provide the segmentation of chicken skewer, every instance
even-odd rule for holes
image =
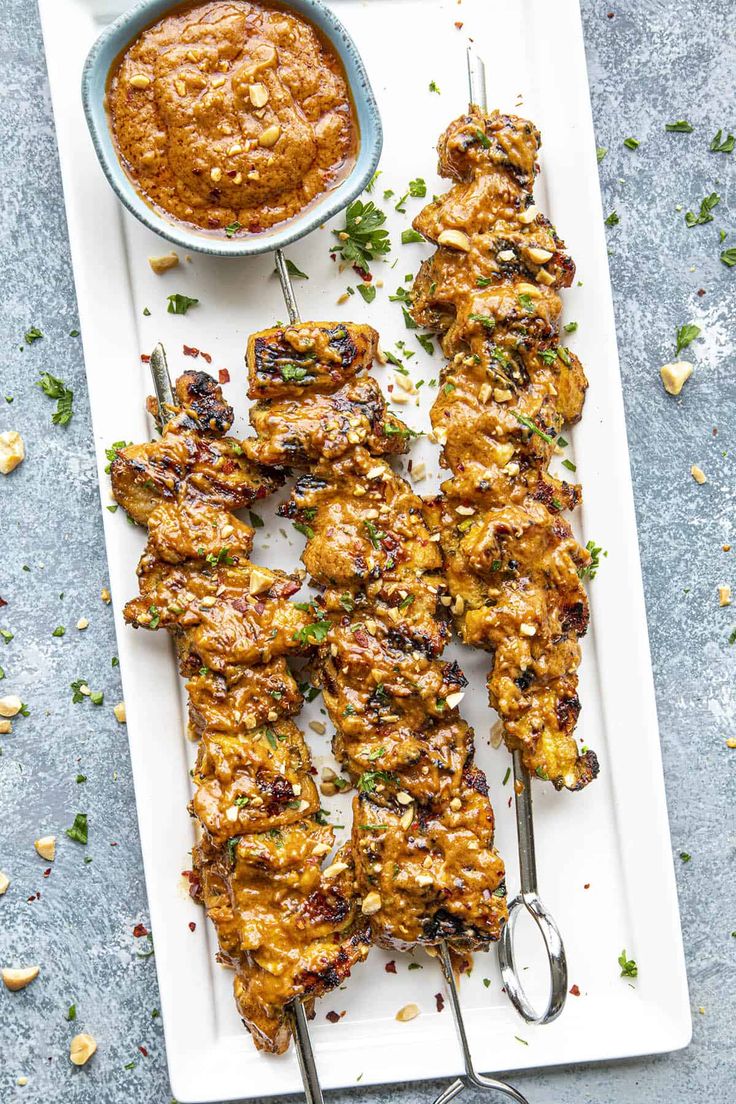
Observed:
[[[551,250],[528,245],[525,235],[530,224],[549,226],[530,204],[537,135],[530,123],[487,113],[483,61],[468,49],[469,113],[451,126],[440,141],[445,173],[460,181],[452,191],[423,210],[414,225],[438,244],[438,252],[422,266],[412,293],[414,318],[444,334],[441,345],[451,360],[443,393],[432,410],[435,434],[444,446],[443,463],[455,473],[429,511],[441,531],[451,593],[464,596],[458,628],[465,642],[494,651],[494,668],[489,679],[490,700],[499,712],[513,760],[521,893],[509,904],[509,920],[499,944],[499,958],[507,994],[526,1021],[545,1024],[558,1017],[567,996],[566,957],[558,927],[538,895],[530,772],[577,790],[598,773],[594,753],[578,754],[572,733],[579,708],[575,687],[579,650],[576,638],[587,625],[587,599],[578,574],[590,560],[559,515],[564,503],[572,507],[579,501],[579,489],[552,479],[545,470],[561,422],[579,417],[586,384],[580,365],[571,354],[552,348],[560,302],[548,285],[569,282],[574,267],[552,230]],[[542,1010],[535,1009],[525,993],[514,957],[514,928],[522,907],[533,917],[544,939],[550,970],[550,997]],[[537,269],[539,288],[514,276],[518,256]],[[530,401],[526,413],[508,407]],[[476,157],[472,170],[459,161]],[[531,433],[527,441],[517,439],[528,427]],[[486,119],[490,119],[492,139],[486,135]]]
[[[292,1032],[307,1102],[321,1104],[322,1098],[303,1001],[335,987],[368,951],[365,920],[354,923],[343,889],[352,896],[347,852],[339,853],[332,865],[337,876],[328,883],[329,871],[319,872],[321,858],[332,849],[332,829],[310,819],[320,809],[302,736],[287,718],[302,704],[296,686],[278,653],[294,650],[287,642],[304,635],[305,615],[281,599],[260,598],[264,591],[290,593],[278,575],[250,565],[250,589],[258,591],[256,604],[263,619],[267,605],[277,606],[254,656],[241,656],[248,678],[239,680],[231,636],[224,637],[226,656],[214,630],[207,637],[190,624],[193,610],[184,587],[175,592],[173,580],[197,542],[196,557],[209,560],[209,575],[217,572],[215,597],[200,596],[200,606],[215,613],[218,595],[235,585],[217,566],[223,559],[231,576],[243,566],[241,559],[250,550],[249,528],[196,491],[188,497],[178,486],[179,501],[165,501],[171,485],[147,483],[149,492],[162,491],[163,505],[144,504],[138,466],[151,470],[169,447],[167,427],[193,433],[203,426],[222,432],[218,417],[230,422],[216,387],[202,374],[190,373],[177,383],[177,399],[184,393],[193,401],[178,412],[179,427],[170,425],[176,404],[162,347],[157,345],[150,362],[157,398],[154,415],[165,437],[146,451],[136,445],[120,451],[112,466],[116,497],[126,508],[147,516],[150,540],[139,570],[145,597],[126,606],[126,618],[135,624],[155,628],[164,621],[164,604],[150,603],[147,576],[177,595],[174,610],[181,618],[176,645],[183,670],[191,674],[206,654],[215,669],[202,666],[190,681],[190,723],[203,740],[194,774],[196,790],[192,808],[202,823],[205,836],[194,852],[198,889],[217,928],[221,958],[236,969],[236,998],[258,1047],[283,1051]],[[303,935],[292,930],[293,950],[280,946],[284,927],[296,922]],[[266,741],[259,741],[258,720],[268,691]],[[221,540],[228,539],[225,558],[216,551]],[[257,617],[250,624],[251,635],[260,636]],[[217,484],[214,478],[205,481],[208,492]],[[257,468],[244,468],[255,481]],[[208,452],[202,442],[192,453]],[[237,611],[247,618],[242,598]],[[230,505],[232,479],[225,498]],[[285,1001],[290,986],[296,995]],[[302,902],[302,915],[292,910]],[[269,896],[269,877],[275,884]]]
[[[464,680],[452,670],[442,675],[448,686],[441,691],[431,682],[439,667],[433,656],[441,651],[445,637],[442,624],[432,624],[441,583],[431,572],[436,568],[435,548],[420,517],[421,505],[405,483],[375,457],[389,449],[355,417],[347,417],[354,438],[345,445],[338,424],[331,448],[349,450],[347,459],[333,459],[328,467],[304,461],[312,451],[308,430],[296,426],[297,411],[287,420],[283,383],[298,379],[302,386],[298,415],[307,428],[311,425],[308,405],[322,401],[303,386],[309,375],[318,380],[332,362],[332,390],[340,383],[341,362],[333,347],[360,341],[362,327],[302,323],[284,257],[279,250],[275,260],[291,324],[289,330],[267,331],[250,339],[248,355],[251,396],[261,400],[251,412],[252,425],[265,436],[251,443],[250,458],[261,459],[269,447],[268,430],[282,416],[293,434],[288,446],[310,473],[299,482],[284,512],[297,520],[308,541],[304,559],[314,580],[324,588],[321,607],[335,615],[335,593],[346,615],[334,621],[319,661],[325,702],[336,730],[335,749],[363,793],[354,801],[354,838],[364,910],[371,917],[375,941],[402,949],[418,944],[437,948],[462,1049],[465,1075],[441,1094],[448,1101],[466,1086],[500,1093],[522,1104],[525,1098],[508,1084],[477,1073],[470,1054],[454,972],[453,957],[498,938],[505,916],[501,866],[492,849],[492,816],[482,773],[470,765],[472,735],[454,709]],[[406,659],[389,643],[391,634],[421,637],[427,659],[412,652],[413,684],[426,679],[433,688],[415,704],[401,673]],[[438,742],[427,759],[418,731],[442,732],[442,723],[425,713],[432,698],[454,714],[443,727],[452,733],[453,754]],[[462,902],[446,888],[437,900],[433,885],[452,862],[463,879]],[[381,405],[380,414],[390,442],[403,432]],[[396,759],[391,726],[396,724],[401,748],[412,747],[406,760]],[[414,822],[425,859],[417,869],[417,850],[410,840]],[[432,811],[432,797],[449,800],[448,814]],[[323,450],[330,423],[321,419],[319,433]],[[362,546],[360,528],[367,530],[372,550]],[[393,578],[403,579],[407,588],[391,591]],[[333,395],[333,411],[344,410],[343,400]],[[395,626],[384,639],[382,618]],[[359,720],[371,708],[378,720]],[[362,572],[352,592],[348,589],[356,571]],[[349,548],[352,558],[342,565],[343,548]],[[426,602],[432,607],[428,618],[421,610]],[[432,854],[438,850],[443,857],[438,866]],[[367,770],[371,766],[391,766],[389,770]],[[360,623],[351,614],[360,609]]]

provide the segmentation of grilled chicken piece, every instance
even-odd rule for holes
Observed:
[[[203,901],[218,933],[221,960],[235,969],[234,998],[257,1047],[277,1054],[287,1050],[290,1034],[286,1009],[293,999],[318,997],[339,985],[368,953],[371,939],[367,921],[358,909],[354,869],[349,848],[343,848],[324,872],[320,865],[335,843],[333,830],[311,818],[263,833],[243,836],[232,848],[232,856],[204,841],[193,851],[197,882],[194,893]]]
[[[196,788],[191,808],[216,845],[223,845],[232,837],[290,824],[318,811],[320,807],[319,795],[309,772],[310,756],[301,731],[291,722],[282,720],[253,729],[241,725],[240,730],[232,735],[206,729],[201,743],[193,777]]]
[[[525,768],[561,788],[580,789],[599,773],[594,752],[579,753],[573,732],[580,709],[576,674],[580,659],[578,639],[587,629],[589,609],[581,574],[590,563],[590,555],[575,540],[568,523],[536,502],[477,513],[471,517],[456,514],[452,500],[440,498],[427,507],[428,520],[441,532],[449,589],[462,600],[455,624],[464,643],[490,651],[494,659],[488,682],[490,702],[501,718],[508,747],[521,750]]]
[[[308,529],[309,542],[302,558],[311,576],[322,586],[349,588],[357,583],[390,576],[397,578],[404,569],[413,574],[435,570],[441,566],[441,555],[430,539],[422,514],[422,503],[406,482],[394,473],[387,463],[374,458],[364,449],[357,448],[347,458],[334,464],[317,465],[312,472],[299,480],[288,505],[279,511]]]
[[[249,336],[246,357],[249,382],[249,398],[254,399],[299,399],[307,391],[331,392],[336,390],[371,366],[378,350],[378,333],[369,326],[352,323],[330,322],[304,322],[268,329]]]
[[[245,439],[242,443],[245,455],[257,464],[306,468],[321,459],[336,460],[357,445],[362,445],[371,455],[378,456],[407,452],[410,432],[401,420],[388,410],[379,386],[373,377],[365,376],[349,381],[338,390],[327,393],[313,393],[309,389],[295,398],[264,400],[251,407],[250,421],[258,437]]]
[[[487,948],[491,941],[496,941],[507,918],[503,864],[493,845],[494,822],[485,777],[478,768],[467,768],[463,780],[463,788],[451,802],[436,813],[413,803],[400,812],[378,805],[367,796],[354,799],[353,849],[356,859],[357,881],[370,915],[373,940],[383,946],[405,950],[416,944],[435,945],[446,938],[456,952]]]
[[[231,668],[230,681],[220,674],[204,669],[186,683],[189,705],[189,726],[191,735],[197,739],[206,732],[219,733],[232,736],[242,731],[243,726],[249,730],[297,714],[302,707],[303,698],[284,658],[279,657],[262,666]]]
[[[283,477],[277,472],[265,473],[244,456],[242,446],[234,439],[223,436],[232,423],[232,408],[224,402],[220,387],[204,372],[186,372],[176,382],[178,413],[165,427],[161,438],[144,444],[130,445],[118,449],[110,470],[114,498],[138,524],[146,524],[152,512],[162,501],[173,502],[185,496],[199,497],[228,510],[238,510],[269,494],[283,483]]]
[[[252,564],[244,553],[250,546],[252,531],[237,519],[197,499],[185,498],[179,503],[160,506],[151,515],[149,540],[137,570],[141,596],[126,603],[124,618],[135,627],[171,629],[177,642],[182,673],[190,676],[204,666],[234,680],[240,667],[268,662],[273,657],[304,649],[306,643],[300,635],[310,619],[287,599],[301,588],[301,579]]]

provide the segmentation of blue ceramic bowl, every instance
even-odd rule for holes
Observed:
[[[351,37],[332,11],[319,0],[290,0],[283,4],[315,25],[332,45],[344,68],[352,95],[360,133],[358,155],[351,172],[332,190],[298,216],[257,235],[222,240],[171,219],[148,204],[138,192],[120,163],[114,144],[105,107],[105,97],[108,74],[118,56],[140,32],[177,5],[173,0],[141,0],[104,30],[88,54],[82,75],[82,99],[87,122],[98,159],[110,184],[125,207],[151,230],[183,249],[222,256],[247,256],[275,250],[301,238],[348,205],[366,186],[376,169],[382,148],[383,135],[379,112],[362,59]]]

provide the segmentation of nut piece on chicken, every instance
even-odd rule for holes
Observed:
[[[114,498],[138,524],[146,524],[152,512],[162,501],[173,502],[186,495],[199,498],[228,510],[238,510],[269,494],[284,482],[279,472],[264,472],[245,456],[238,440],[225,436],[233,421],[233,409],[224,401],[220,386],[206,373],[189,371],[176,380],[176,414],[166,425],[160,438],[144,444],[133,444],[118,449],[110,469]]]
[[[562,304],[557,291],[571,284],[576,268],[552,225],[534,206],[532,193],[540,135],[527,120],[473,108],[447,128],[439,143],[439,172],[456,183],[419,213],[413,225],[438,247],[422,266],[411,291],[411,313],[418,323],[437,332],[448,361],[431,415],[434,433],[442,448],[441,464],[453,473],[425,513],[442,546],[456,627],[465,643],[490,651],[494,660],[488,683],[491,705],[499,712],[508,747],[521,750],[526,768],[560,788],[579,789],[597,775],[598,763],[593,752],[579,753],[573,733],[580,707],[577,695],[578,638],[587,629],[588,605],[581,578],[589,558],[559,514],[581,502],[581,488],[548,474],[562,426],[580,419],[588,381],[576,356],[558,343]]]

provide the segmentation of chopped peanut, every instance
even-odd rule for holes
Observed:
[[[47,861],[54,861],[56,852],[56,838],[53,834],[39,838],[34,841],[34,847],[40,857]]]
[[[408,1003],[397,1012],[395,1018],[399,1022],[407,1022],[412,1020],[420,1014],[420,1008],[414,1003]]]
[[[179,265],[179,258],[176,252],[172,251],[167,254],[148,258],[149,264],[154,273],[159,275]]]
[[[122,701],[113,706],[113,710],[116,720],[121,724],[125,724],[127,720],[125,703]]]
[[[691,468],[691,474],[693,478],[697,483],[701,485],[707,483],[707,478],[703,471],[697,466],[693,465]]]
[[[693,369],[693,365],[684,361],[678,361],[664,364],[660,369],[660,373],[665,390],[671,395],[676,396],[680,394],[685,383],[692,373]]]
[[[36,979],[40,972],[40,967],[34,965],[27,967],[15,969],[11,968],[5,968],[0,971],[0,976],[7,989],[11,991],[17,991],[23,989]]]
[[[718,586],[719,604],[722,608],[731,604],[731,587],[727,584]]]
[[[90,1034],[82,1033],[73,1037],[70,1044],[70,1059],[73,1064],[77,1066],[82,1066],[90,1059],[97,1049],[97,1044],[95,1039]]]
[[[0,434],[0,474],[6,475],[12,472],[25,458],[24,442],[20,434],[15,431],[6,431]]]

